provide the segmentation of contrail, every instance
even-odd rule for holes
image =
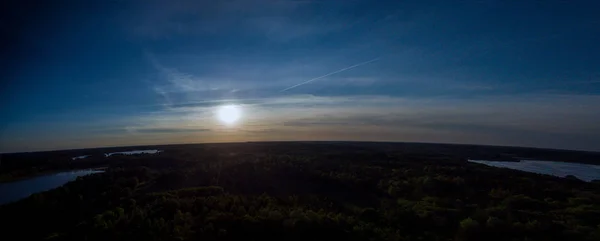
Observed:
[[[306,81],[287,88],[280,91],[281,92],[283,92],[294,88],[311,82],[317,80],[327,77],[331,75],[339,73],[353,68],[368,64],[372,62],[374,62],[380,59],[381,58],[376,58],[371,60],[354,65],[348,67],[329,73],[322,76],[317,77]]]

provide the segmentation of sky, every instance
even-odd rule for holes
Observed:
[[[521,146],[600,151],[600,14],[600,1],[452,1],[272,0],[187,1],[9,1],[2,6],[0,56],[0,152],[14,152],[133,145],[220,142],[322,140],[429,142]],[[221,122],[214,116],[223,105],[236,105],[242,117],[233,125]]]

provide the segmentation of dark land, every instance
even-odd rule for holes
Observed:
[[[600,183],[579,181],[575,178],[562,178],[491,167],[466,161],[472,159],[511,161],[529,159],[600,164],[600,153],[528,148],[408,143],[331,142],[263,142],[257,143],[205,144],[106,148],[10,154],[1,154],[0,181],[8,181],[61,170],[106,167],[106,172],[82,177],[61,187],[12,203],[0,206],[0,224],[3,240],[600,240]],[[164,152],[153,154],[103,156],[108,152],[128,151],[139,149],[158,149]],[[92,155],[88,158],[75,160],[70,158],[82,155]]]

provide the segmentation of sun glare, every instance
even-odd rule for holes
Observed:
[[[218,108],[217,115],[218,119],[223,123],[228,125],[236,123],[239,119],[241,115],[241,111],[240,111],[239,107],[238,107],[234,105],[225,105],[227,106],[222,106]]]

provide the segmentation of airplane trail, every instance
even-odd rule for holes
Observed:
[[[283,92],[297,87],[303,85],[329,76],[335,74],[348,70],[364,65],[374,62],[380,59],[381,58],[376,58],[371,60],[357,64],[338,70],[312,79],[306,81],[287,88],[280,91],[281,92]]]

